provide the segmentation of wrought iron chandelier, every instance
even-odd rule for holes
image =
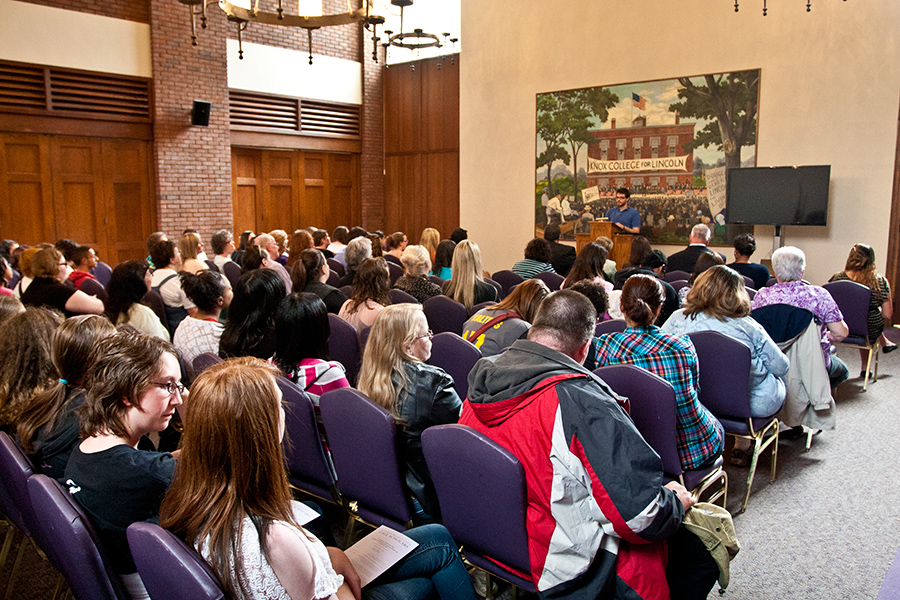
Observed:
[[[421,28],[416,28],[411,32],[404,32],[404,8],[413,4],[413,0],[391,0],[391,4],[400,8],[400,32],[395,33],[391,30],[385,30],[384,33],[388,39],[381,44],[384,51],[384,65],[388,66],[387,53],[390,46],[408,49],[412,52],[422,49],[435,47],[440,48],[446,47],[448,41],[455,47],[456,42],[460,40],[456,37],[450,38],[451,33],[445,32],[441,34],[444,39],[442,44],[438,35],[426,32]],[[378,42],[382,40],[373,33],[373,59],[377,61],[376,52]],[[436,65],[440,68],[440,62]],[[410,68],[414,70],[414,64]]]

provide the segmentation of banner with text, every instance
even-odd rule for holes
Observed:
[[[718,167],[716,168],[706,169],[704,174],[705,176],[707,191],[707,196],[711,215],[715,216],[725,209],[726,205],[726,167]]]
[[[621,160],[601,160],[588,157],[588,173],[612,173],[645,171],[668,170],[676,170],[687,171],[687,160],[690,155],[683,155],[674,157],[641,159]]]

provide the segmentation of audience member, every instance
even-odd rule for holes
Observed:
[[[332,240],[327,249],[333,253],[333,258],[345,266],[344,253],[346,246],[349,241],[349,230],[344,226],[339,226],[334,229],[332,236],[331,235]]]
[[[198,234],[191,232],[183,234],[178,243],[178,248],[182,261],[181,271],[192,274],[196,274],[204,270],[208,270],[208,266],[204,261],[199,259],[199,255],[203,250],[203,245]]]
[[[751,365],[749,386],[751,416],[760,418],[773,416],[784,403],[786,392],[784,379],[790,366],[788,359],[761,325],[750,316],[750,298],[745,289],[742,275],[722,265],[715,265],[698,276],[683,308],[675,312],[662,327],[662,332],[682,336],[695,331],[717,331],[744,343],[750,350]],[[735,447],[731,461],[735,466],[748,466],[750,459],[750,440],[737,437],[735,441]]]
[[[510,295],[497,304],[490,306],[478,311],[464,324],[462,337],[472,343],[481,350],[482,356],[492,356],[503,352],[518,339],[523,338],[528,331],[542,301],[550,292],[545,283],[537,279],[529,279],[517,285]]]
[[[891,289],[885,277],[878,273],[876,269],[874,251],[870,246],[860,243],[852,247],[846,263],[844,271],[834,274],[829,281],[849,280],[867,286],[872,292],[867,318],[868,340],[870,344],[880,343],[885,354],[893,352],[898,346],[887,338],[883,333],[886,318],[891,319],[893,311],[893,302]],[[860,349],[862,368],[865,368],[867,350]]]
[[[359,266],[351,297],[344,303],[337,315],[352,325],[358,330],[372,326],[378,312],[391,303],[389,294],[390,286],[390,279],[387,264],[384,258],[367,258]]]
[[[393,287],[401,290],[413,296],[418,302],[422,303],[429,298],[441,295],[441,288],[430,281],[427,276],[432,267],[428,251],[424,246],[407,246],[403,253],[401,259],[405,271],[404,275],[396,280]]]
[[[274,354],[276,343],[276,335],[274,325],[274,317],[280,303],[287,294],[277,273],[269,269],[257,269],[242,275],[234,289],[233,298],[229,307],[228,317],[220,338],[219,355],[223,358],[251,356],[267,360]]]
[[[452,269],[451,269],[454,252],[456,247],[456,243],[448,239],[440,242],[435,252],[435,257],[432,268],[432,274],[446,281],[452,279]]]
[[[72,257],[72,253],[78,248],[79,244],[68,238],[57,240],[57,242],[52,246],[57,249],[66,261],[70,269],[74,266]]]
[[[364,352],[358,388],[376,403],[387,409],[402,426],[398,431],[406,486],[418,503],[416,521],[421,522],[440,521],[440,513],[432,481],[422,452],[421,433],[430,426],[457,422],[462,404],[453,386],[453,379],[440,368],[426,364],[431,352],[433,336],[421,307],[416,304],[399,304],[384,308],[376,318]]]
[[[668,257],[669,271],[679,270],[692,273],[697,260],[702,253],[709,251],[707,247],[712,235],[712,233],[707,225],[701,223],[693,226],[689,236],[689,246],[683,250],[675,253]],[[718,255],[721,257],[724,265],[725,256]]]
[[[287,258],[286,253],[288,240],[287,240],[287,232],[281,229],[276,229],[268,233],[276,242],[278,255],[273,259],[284,267],[286,264]]]
[[[232,256],[235,251],[234,239],[232,232],[225,229],[220,229],[213,234],[211,238],[211,244],[214,255],[213,261],[220,273],[224,273],[224,265],[228,262],[233,262]]]
[[[687,295],[690,291],[698,276],[714,266],[723,265],[724,261],[719,255],[712,252],[704,252],[699,256],[695,265],[693,271],[688,280],[688,284],[678,290],[679,300],[679,304],[683,304]]]
[[[433,597],[435,590],[441,598],[468,600],[476,598],[455,543],[442,526],[432,525],[404,532],[419,544],[413,551],[362,591],[358,574],[342,551],[328,547],[297,524],[291,490],[285,473],[282,440],[286,424],[274,370],[260,361],[240,358],[212,367],[199,376],[192,389],[191,418],[185,429],[183,449],[172,485],[161,506],[161,524],[192,544],[201,553],[223,585],[229,598],[399,598],[418,600]]]
[[[651,251],[652,247],[649,241],[646,237],[638,235],[633,237],[630,252],[629,259],[627,263],[623,265],[622,270],[626,270],[632,268],[638,268],[641,266],[644,259]]]
[[[98,262],[96,253],[93,249],[87,246],[78,246],[71,251],[72,270],[68,277],[68,281],[71,281],[75,288],[83,291],[82,284],[85,280],[90,279],[97,283],[98,286],[102,286],[91,273],[91,270],[96,267]],[[101,297],[101,300],[105,299]]]
[[[204,353],[218,353],[220,341],[224,326],[219,320],[222,310],[229,306],[233,297],[233,292],[227,279],[218,272],[207,271],[195,275],[185,274],[182,279],[182,286],[187,296],[197,307],[197,311],[181,322],[172,339],[175,347],[187,365],[191,365],[195,357]]]
[[[54,479],[62,478],[71,452],[80,442],[78,413],[85,401],[85,378],[94,361],[98,342],[115,333],[115,329],[108,319],[98,315],[80,315],[66,320],[53,333],[51,341],[51,358],[58,381],[32,396],[23,405],[16,427],[19,443],[41,472]],[[147,267],[145,261],[135,261]]]
[[[161,231],[157,231],[148,236],[146,247],[148,255],[146,259],[151,269],[154,270],[159,267],[153,263],[152,254],[152,249],[154,245],[161,241],[168,240],[167,234]]]
[[[0,297],[14,297],[15,295],[13,291],[8,287],[13,277],[13,271],[6,258],[0,255]]]
[[[603,334],[600,338],[596,365],[589,365],[589,369],[614,364],[631,364],[645,369],[667,380],[675,388],[677,426],[676,435],[678,452],[683,469],[688,470],[710,467],[722,453],[724,446],[724,432],[718,421],[699,401],[697,389],[699,382],[699,368],[696,352],[689,338],[669,335],[653,324],[662,309],[664,292],[659,280],[649,275],[637,274],[628,279],[623,287],[620,303],[627,325],[624,332]]]
[[[845,363],[834,354],[835,349],[832,343],[842,341],[849,332],[840,310],[829,292],[823,288],[805,283],[802,279],[806,264],[805,254],[798,247],[786,246],[774,251],[772,257],[772,264],[777,283],[770,287],[764,287],[758,291],[751,303],[753,309],[774,304],[787,304],[810,311],[821,325],[820,333],[822,350],[832,389],[848,378],[849,372]]]
[[[291,237],[289,247],[288,254],[285,266],[290,273],[294,264],[300,259],[300,255],[303,251],[314,247],[314,243],[312,235],[307,230],[299,229],[294,231]]]
[[[290,292],[292,285],[290,276],[285,267],[276,260],[280,255],[280,251],[276,241],[271,235],[263,233],[257,236],[253,244],[259,248],[262,260],[262,267],[268,269],[273,270],[281,279],[284,285],[286,294]]]
[[[456,245],[452,260],[452,277],[442,285],[442,290],[444,294],[465,306],[467,311],[471,313],[474,306],[483,302],[496,302],[499,298],[495,287],[484,281],[480,248],[474,241],[465,240]]]
[[[569,245],[559,243],[561,233],[560,226],[554,223],[546,226],[543,236],[550,244],[551,250],[551,258],[549,262],[553,265],[554,271],[564,277],[566,277],[576,258],[576,252],[575,248]]]
[[[609,282],[613,282],[614,276],[617,269],[615,261],[611,260],[609,257],[612,252],[614,245],[611,239],[605,236],[600,236],[595,239],[595,242],[605,249],[607,253],[607,259],[604,264],[603,271],[604,276]]]
[[[769,270],[764,266],[760,264],[750,262],[750,258],[757,248],[755,237],[751,234],[744,233],[736,236],[733,243],[734,247],[734,262],[727,265],[742,275],[751,278],[754,283],[754,289],[758,290],[764,288],[770,278]]]
[[[372,257],[375,258],[384,256],[384,250],[382,245],[381,238],[378,233],[373,232],[366,235],[366,237],[372,242]]]
[[[0,354],[5,358],[0,363],[0,428],[4,429],[14,427],[21,411],[33,394],[39,393],[53,384],[55,371],[51,356],[51,337],[63,319],[55,312],[35,307],[26,307],[24,310],[10,317],[0,325]]]
[[[314,243],[314,247],[322,252],[326,259],[334,257],[334,253],[330,250],[328,248],[331,243],[331,239],[327,231],[318,229],[312,233]]]
[[[328,391],[350,386],[344,366],[337,362],[329,360],[328,347],[330,328],[327,309],[319,297],[310,293],[292,293],[282,301],[275,317],[277,343],[274,358],[274,362],[286,377],[307,393],[314,404],[318,407],[320,396]]]
[[[24,312],[25,308],[22,304],[21,301],[14,296],[0,296],[0,325],[1,325],[17,314]]]
[[[64,480],[70,494],[90,518],[100,537],[113,570],[120,575],[131,598],[148,598],[133,561],[126,537],[126,529],[132,523],[142,521],[158,522],[158,509],[175,471],[175,459],[171,454],[138,449],[142,437],[166,429],[178,406],[182,404],[184,387],[180,381],[181,373],[177,356],[171,344],[149,336],[120,332],[99,342],[96,360],[88,375],[87,397],[79,414],[82,441],[72,452],[65,470]]]
[[[292,266],[292,292],[297,293],[313,293],[323,300],[329,313],[337,315],[347,298],[342,291],[326,283],[330,274],[330,270],[325,258],[320,250],[313,248],[300,252],[299,260]]]
[[[534,277],[541,272],[556,272],[550,263],[551,257],[551,250],[550,243],[546,240],[542,238],[534,238],[525,246],[524,259],[516,262],[510,270],[524,279],[529,279]]]
[[[479,360],[470,375],[469,397],[459,423],[473,427],[513,453],[524,466],[528,496],[526,523],[531,561],[531,580],[543,598],[643,597],[706,598],[718,575],[718,568],[701,541],[680,526],[685,510],[695,503],[690,493],[676,481],[663,485],[664,476],[658,456],[644,440],[605,383],[581,366],[595,328],[596,314],[588,299],[572,290],[552,292],[543,302],[526,340],[518,340],[500,357]]]
[[[345,265],[347,269],[345,275],[338,280],[337,287],[341,287],[349,285],[354,285],[357,270],[364,261],[372,257],[372,241],[365,237],[358,237],[350,241],[347,245],[344,252]]]
[[[564,281],[561,285],[562,290],[570,287],[579,281],[586,280],[599,284],[608,292],[613,290],[613,285],[604,278],[603,269],[607,256],[606,250],[597,243],[588,243],[582,248]]]
[[[14,293],[20,300],[28,288],[33,280],[32,262],[33,258],[42,248],[32,247],[23,250],[19,255],[18,264],[21,277],[15,287]]]
[[[429,254],[430,261],[433,263],[435,259],[435,254],[438,246],[441,240],[439,230],[432,228],[425,228],[420,236],[419,245],[425,247]]]
[[[602,285],[586,280],[582,280],[567,289],[577,292],[585,296],[591,303],[594,307],[597,317],[598,323],[609,319],[610,300],[609,295]],[[595,335],[592,338],[589,349],[583,364],[586,365],[596,365],[597,361],[597,357],[600,345],[600,338]],[[614,293],[620,295],[619,290]],[[617,303],[619,296],[616,296]],[[623,315],[617,318],[624,318]]]
[[[627,268],[616,273],[614,289],[621,290],[629,277],[638,274],[649,275],[657,278],[665,291],[665,300],[656,324],[661,326],[680,306],[678,294],[674,287],[663,279],[667,266],[667,259],[664,253],[657,248],[647,253],[642,260],[642,265],[636,268]]]
[[[128,325],[135,328],[139,332],[156,337],[168,342],[171,338],[169,332],[152,309],[141,303],[150,288],[149,284],[151,279],[149,267],[145,261],[127,261],[118,265],[113,269],[108,286],[108,299],[106,307],[106,315],[115,326]]]
[[[68,317],[77,314],[101,314],[104,310],[104,305],[100,299],[68,286],[64,284],[69,274],[69,268],[64,258],[59,251],[52,247],[41,250],[34,255],[31,266],[34,279],[22,295],[21,299],[24,305],[48,307],[59,311]]]
[[[181,266],[181,256],[179,250],[174,243],[169,240],[163,240],[153,245],[151,252],[151,258],[156,267],[151,278],[151,288],[159,292],[164,303],[169,333],[173,335],[181,321],[197,309],[184,293],[180,283],[179,270]]]
[[[457,244],[468,239],[467,230],[460,227],[455,229],[454,229],[450,236],[450,240]]]
[[[197,237],[199,248],[197,255],[197,259],[205,264],[205,262],[208,258],[203,248],[202,238],[199,231],[193,228],[185,228],[182,233],[182,237],[186,234],[195,234]]]
[[[394,262],[395,264],[402,265],[400,259],[404,250],[408,245],[408,238],[404,233],[399,231],[387,236],[384,248],[385,250],[384,257],[391,262]]]
[[[255,238],[254,232],[250,230],[246,230],[240,234],[239,245],[237,249],[233,252],[231,257],[234,262],[243,268],[243,258],[246,251],[253,246],[253,241]]]

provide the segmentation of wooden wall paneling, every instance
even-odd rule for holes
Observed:
[[[299,196],[298,152],[292,151],[262,150],[263,191],[262,198],[262,206],[258,208],[258,230],[267,232],[277,229],[283,229],[290,234],[299,222],[298,213]]]
[[[69,238],[83,245],[91,246],[103,256],[110,258],[114,254],[108,244],[105,219],[104,189],[101,140],[94,138],[80,138],[52,137],[50,141],[50,156],[52,179],[54,214],[56,222],[56,238]],[[50,243],[57,241],[51,238]]]
[[[421,147],[420,137],[422,104],[421,99],[421,61],[416,61],[416,71],[411,70],[406,64],[386,69],[384,83],[385,105],[385,149],[387,153],[417,150]]]
[[[44,241],[57,239],[53,214],[52,188],[49,153],[49,140],[46,136],[0,134],[0,234],[4,238],[13,239],[21,243],[33,245]]]
[[[123,261],[142,259],[146,254],[146,239],[155,228],[153,209],[149,142],[135,140],[102,140],[102,154],[104,178],[104,220],[107,233],[108,254],[100,258],[112,265]]]
[[[232,200],[233,208],[234,232],[249,230],[260,232],[257,222],[257,201],[262,195],[262,151],[258,150],[239,148],[232,148],[232,178],[233,196]]]
[[[457,228],[459,221],[459,152],[452,152],[434,153],[424,155],[426,167],[425,193],[420,203],[423,208],[424,221],[418,231],[425,227],[433,227],[439,230],[443,238],[448,238],[453,229]],[[441,199],[436,202],[431,199]]]
[[[421,112],[422,150],[457,150],[459,146],[459,70],[458,59],[451,64],[449,58],[441,61],[423,61],[421,68],[422,77],[421,86],[422,107]]]
[[[430,199],[426,200],[423,196],[423,179],[422,156],[418,154],[406,154],[386,157],[385,212],[386,233],[397,231],[403,231],[412,239],[416,239],[422,229],[421,224],[425,222],[425,216],[423,212],[423,203],[427,201],[440,201],[436,199]]]
[[[361,223],[361,206],[358,183],[359,179],[358,156],[347,154],[329,154],[328,158],[329,186],[329,202],[330,216],[333,223],[346,225],[352,227]]]
[[[328,190],[326,183],[328,175],[328,163],[326,154],[320,153],[303,152],[301,158],[302,171],[301,175],[302,179],[300,207],[300,227],[306,227],[311,225],[331,231],[338,225],[344,223],[337,223],[331,218]]]

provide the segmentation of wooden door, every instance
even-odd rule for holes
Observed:
[[[103,196],[104,188],[101,149],[101,140],[94,138],[67,138],[53,137],[50,141],[50,165],[52,180],[54,213],[56,222],[56,236],[48,241],[52,243],[57,239],[66,238],[94,248],[101,260],[115,265],[118,261],[110,255],[107,243],[105,216],[107,212]]]
[[[262,178],[263,182],[262,205],[258,205],[257,230],[267,232],[281,228],[289,233],[299,227],[299,152],[293,151],[264,150],[262,154]]]
[[[149,143],[136,140],[102,140],[103,180],[105,205],[104,226],[107,233],[107,249],[103,259],[111,265],[122,261],[143,258],[146,253],[146,239],[155,228],[155,214],[151,191]]]
[[[257,200],[262,197],[262,179],[261,175],[262,167],[262,151],[249,149],[235,148],[232,152],[232,173],[234,230],[235,234],[246,230],[259,231],[257,223]]]
[[[57,239],[53,211],[53,191],[50,177],[49,140],[48,136],[0,134],[0,236],[30,245]]]

